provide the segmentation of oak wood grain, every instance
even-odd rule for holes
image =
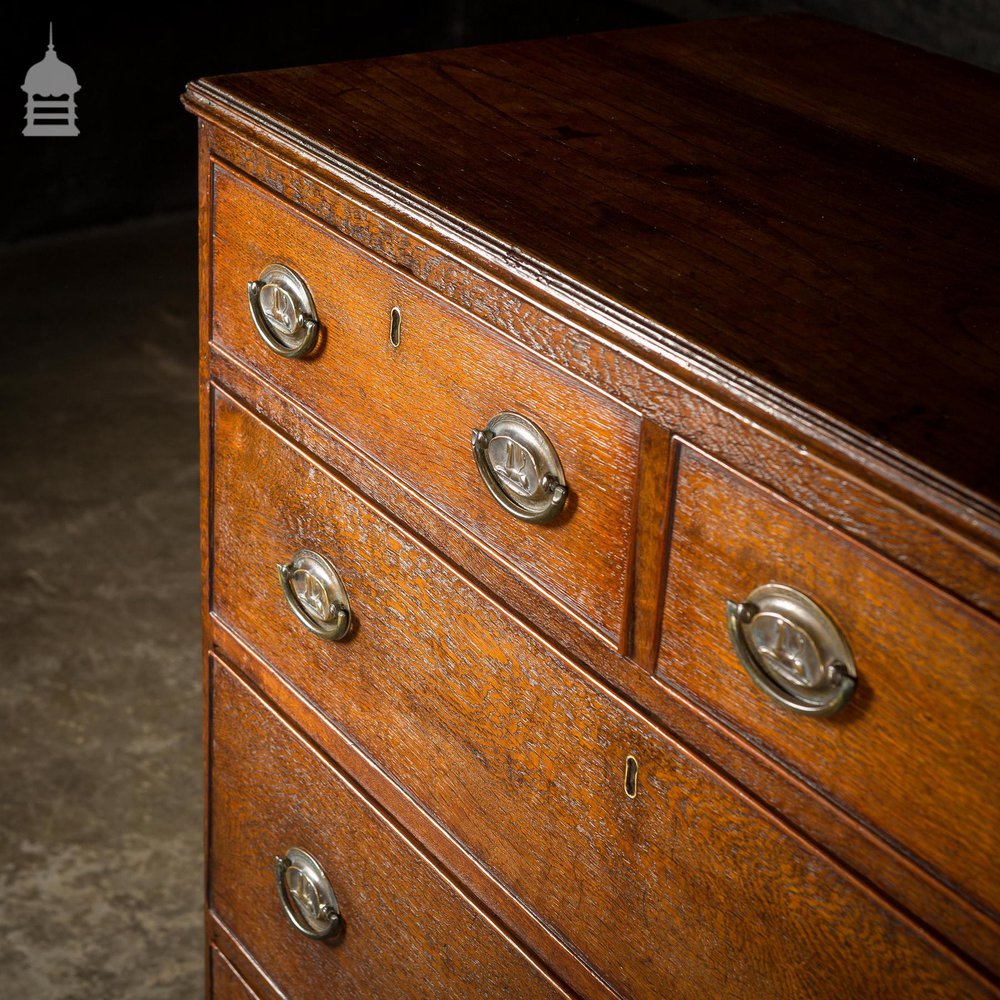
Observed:
[[[210,952],[212,992],[210,1000],[259,1000],[258,994],[252,990],[222,953],[217,948],[211,947]]]
[[[230,172],[217,168],[214,176],[213,339],[291,395],[483,540],[490,548],[594,624],[617,647],[623,625],[640,423],[633,412],[535,359],[454,308]],[[502,510],[484,487],[471,454],[470,433],[507,409],[531,418],[547,434],[559,454],[571,491],[565,510],[545,525],[524,524]],[[293,267],[310,286],[324,330],[318,351],[303,359],[284,359],[268,349],[253,328],[247,307],[246,282],[275,260]],[[389,346],[389,317],[392,307],[402,308],[403,328],[400,347]]]
[[[210,962],[212,953],[217,952],[225,959],[253,993],[262,1000],[285,1000],[265,971],[217,914],[206,908],[206,929]],[[212,664],[207,658],[205,665],[210,678]],[[211,682],[205,690],[211,691]]]
[[[336,190],[310,175],[316,164],[299,161],[302,151],[288,144],[281,148],[280,159],[257,148],[270,140],[260,132],[250,139],[211,128],[215,153],[251,172],[262,184],[297,201],[330,225],[536,352],[621,400],[665,428],[683,428],[686,437],[874,547],[990,613],[1000,616],[1000,516],[964,491],[950,488],[928,469],[917,469],[896,453],[873,454],[856,436],[844,436],[828,425],[804,425],[800,415],[776,409],[772,399],[756,399],[743,379],[708,377],[690,357],[672,358],[655,344],[607,314],[572,308],[547,285],[541,289],[499,264],[469,263],[467,248],[403,213],[398,203],[372,205],[372,190],[351,188],[346,178],[338,176]],[[628,349],[613,342],[624,337]]]
[[[684,426],[690,435],[850,532],[950,585],[951,589],[987,607],[997,607],[998,577],[990,550],[965,548],[942,523],[901,507],[896,496],[876,493],[843,472],[843,455],[834,462],[811,442],[808,449],[764,433],[760,416],[749,425],[726,408],[720,408],[621,356],[602,353],[583,335],[522,300],[513,308],[503,303],[504,290],[472,275],[465,285],[460,265],[363,212],[309,178],[217,132],[211,142],[278,188],[310,205],[310,209],[335,224],[350,219],[348,227],[354,239],[376,238],[379,251],[402,258],[410,269],[472,307],[481,307],[511,334],[524,336],[537,351],[552,349],[561,363],[618,392],[671,424]],[[786,771],[783,775],[760,765],[768,758],[749,742],[710,728],[717,721],[689,700],[647,681],[648,677],[604,653],[526,593],[519,601],[524,613],[548,632],[578,651],[603,674],[760,795],[788,813],[801,826],[986,965],[991,967],[1000,953],[996,923],[983,923],[981,911],[969,912],[963,898],[926,882],[926,873],[905,857],[888,855],[878,832],[820,807],[807,783]],[[289,427],[334,465],[383,497],[386,479],[353,457],[346,441],[329,440],[281,402],[280,394],[258,390],[228,358],[217,353],[212,363],[258,407]],[[518,580],[495,574],[445,521],[437,523],[407,497],[402,515],[500,592],[521,594]],[[899,494],[900,482],[881,479],[882,488]],[[868,478],[873,470],[860,466],[852,474]]]
[[[210,127],[203,121],[198,122],[198,247],[199,289],[198,431],[199,445],[199,556],[201,581],[202,707],[202,794],[203,810],[202,845],[205,864],[203,879],[203,898],[207,900],[210,859],[209,801],[211,776],[209,762],[209,705],[205,693],[209,690],[207,653],[211,643],[210,586],[212,556],[210,483],[212,454],[212,410],[209,386],[210,372],[211,297],[209,276],[211,272],[211,159],[209,141]],[[205,915],[205,982],[207,991],[212,982],[212,961],[210,945],[210,920],[206,906]]]
[[[951,667],[964,623],[976,622],[975,658],[997,626],[971,609],[1000,616],[1000,466],[996,454],[998,341],[996,225],[1000,136],[996,80],[981,72],[814,19],[772,17],[197,82],[186,103],[200,114],[204,631],[300,729],[325,748],[521,937],[529,951],[584,996],[606,1000],[635,970],[582,940],[573,918],[536,905],[538,872],[509,866],[494,833],[469,835],[469,827],[494,822],[491,807],[474,815],[436,797],[431,766],[404,760],[412,733],[368,735],[387,709],[374,695],[348,695],[337,676],[309,676],[301,650],[286,657],[273,622],[248,624],[230,609],[213,613],[213,561],[228,557],[212,533],[212,374],[462,567],[457,575],[404,529],[391,531],[442,570],[429,589],[451,580],[510,624],[510,607],[526,619],[544,666],[520,663],[526,634],[490,628],[485,664],[480,642],[465,642],[455,691],[504,658],[508,714],[523,671],[572,670],[629,716],[602,678],[689,743],[674,750],[837,877],[845,929],[870,906],[949,967],[920,987],[960,996],[999,982],[1000,925],[975,876],[995,887],[985,783],[968,750],[984,738],[952,686],[973,672],[968,663],[944,673],[878,662],[879,687],[860,691],[843,769],[824,757],[832,750],[772,737],[766,708],[726,710],[731,675],[703,687],[699,656],[714,658],[707,673],[726,673],[723,648],[701,648],[696,622],[691,653],[671,632],[673,560],[668,563],[677,435],[724,464],[735,479],[768,491],[791,542],[806,548],[817,575],[829,537],[841,554],[863,552],[861,583],[874,586],[880,624],[929,594],[944,618]],[[212,203],[218,175],[274,196],[296,232],[338,233],[367,266],[372,288],[400,289],[513,349],[524,369],[540,371],[627,416],[631,477],[616,529],[598,536],[611,555],[580,550],[590,576],[609,573],[615,607],[574,600],[574,566],[534,577],[509,537],[488,538],[470,518],[429,496],[407,453],[388,460],[365,393],[393,376],[383,356],[349,354],[361,425],[331,416],[338,371],[303,395],[297,377],[285,382],[219,337]],[[426,681],[407,706],[431,714],[415,745],[459,731],[472,706],[446,705],[444,721],[433,719],[428,668],[454,652],[453,625],[411,636],[420,600],[404,587],[395,622],[373,638],[385,684]],[[520,849],[550,850],[555,828],[543,801],[529,820],[509,770],[492,808],[506,808],[510,830],[531,829]],[[924,684],[889,753],[881,681]],[[209,932],[253,990],[269,995],[264,971],[210,914]],[[768,963],[751,949],[734,978],[699,983],[711,995],[760,995],[753,970]],[[624,851],[617,845],[590,872],[612,871],[594,897],[610,908],[635,898],[616,893]],[[686,967],[719,923],[687,921],[700,942],[652,964],[652,976]],[[888,796],[877,793],[905,764],[926,723],[940,754],[917,745],[914,768]],[[248,243],[254,198],[244,197],[229,229],[233,244]],[[862,988],[911,995],[915,987],[877,971]],[[485,734],[504,748],[502,730],[474,726],[458,754],[469,756]],[[935,799],[944,784],[943,800],[908,824],[904,800]],[[580,773],[600,773],[608,745],[585,751]],[[747,923],[735,916],[728,950],[740,955]],[[397,660],[414,649],[424,664],[410,680]],[[260,512],[238,519],[247,552]],[[417,367],[430,385],[439,373],[430,350]],[[317,522],[302,517],[281,527],[289,540]],[[937,720],[925,711],[943,687],[947,711]],[[617,448],[611,424],[592,427],[605,446]],[[591,884],[567,863],[562,871],[582,893]],[[605,727],[621,735],[620,717],[593,709]],[[698,808],[678,820],[695,842]],[[909,974],[915,967],[909,942],[896,955]],[[853,581],[854,555],[832,560]],[[345,487],[359,511],[380,512]],[[570,837],[594,838],[589,819]],[[478,757],[469,773],[494,775]],[[875,967],[891,951],[875,942]],[[866,767],[875,791],[853,774]],[[730,879],[743,873],[718,859]]]
[[[1000,811],[996,783],[1000,737],[1000,629],[989,620],[871,554],[817,520],[689,447],[680,448],[658,677],[720,713],[734,725],[941,874],[995,916],[1000,902],[1000,879],[996,865],[1000,841]],[[856,695],[843,711],[828,719],[803,718],[778,707],[753,685],[738,662],[727,632],[725,601],[743,601],[755,587],[775,581],[802,591],[831,613],[848,639],[860,673]]]
[[[1000,424],[998,396],[998,250],[992,235],[1000,210],[998,190],[808,117],[808,108],[741,93],[677,62],[658,44],[684,28],[644,30],[640,52],[629,32],[218,78],[190,89],[188,97],[293,141],[318,160],[391,186],[398,200],[504,259],[510,272],[533,272],[540,283],[560,283],[565,296],[582,302],[588,291],[614,312],[621,304],[651,339],[728,377],[752,381],[778,406],[825,415],[865,435],[873,445],[900,452],[996,503],[1000,495],[994,428]],[[884,80],[895,99],[871,102],[868,112],[873,128],[904,98],[923,118],[949,124],[951,104],[937,92],[931,65],[915,58],[911,75]],[[814,76],[828,79],[830,101],[853,69],[832,45],[827,54],[816,42]],[[977,131],[998,132],[995,101]],[[857,47],[878,54],[879,42],[858,34]],[[981,74],[969,73],[968,90],[980,86]]]
[[[545,636],[609,683],[691,746],[794,821],[798,827],[986,967],[995,968],[1000,955],[1000,928],[977,907],[885,841],[878,831],[841,810],[832,810],[829,797],[818,795],[814,787],[785,768],[775,769],[773,756],[721,723],[717,716],[653,677],[662,617],[665,531],[659,538],[654,534],[667,524],[666,493],[657,497],[654,483],[665,483],[667,468],[659,468],[659,448],[644,446],[644,462],[651,462],[654,470],[643,476],[649,487],[641,490],[638,524],[651,526],[640,533],[640,544],[645,546],[638,568],[647,578],[648,611],[636,606],[642,622],[644,668],[616,653],[501,566],[392,477],[365,460],[349,443],[316,425],[299,408],[220,353],[213,354],[214,370],[227,383],[226,395],[238,399],[308,448],[311,452],[425,540]],[[269,681],[270,671],[218,627],[215,640],[265,690],[300,727],[310,730],[309,710],[286,692],[279,680]],[[383,785],[374,791],[382,802],[387,793]],[[370,771],[362,770],[354,775],[361,781]],[[643,584],[637,580],[636,603]],[[483,891],[474,880],[473,891]]]
[[[364,747],[348,738],[329,717],[316,711],[314,705],[288,679],[271,668],[218,619],[213,626],[214,657],[242,678],[311,742],[320,749],[401,827],[419,848],[440,861],[449,874],[473,899],[481,900],[513,939],[523,944],[537,963],[546,966],[571,994],[590,1000],[620,1000],[620,994],[596,977],[590,969],[528,909],[500,885],[495,878],[451,833],[432,818],[412,796],[376,765]],[[251,984],[256,963],[240,967]],[[215,914],[211,920],[214,935],[218,930],[219,919]]]
[[[671,470],[671,437],[668,431],[651,421],[644,421],[642,428],[642,445],[637,494],[636,534],[633,561],[634,573],[632,593],[632,643],[628,650],[638,663],[651,670],[657,657],[666,560],[669,481]]]
[[[723,733],[709,729],[695,752],[689,743],[686,751],[756,802],[767,816],[774,817],[826,856],[833,858],[879,899],[892,898],[903,914],[948,947],[958,960],[989,980],[996,963],[998,927],[977,907],[888,844],[877,831],[847,814],[830,808],[829,800],[789,772],[769,766],[754,766],[744,757],[716,753],[713,759],[705,753]],[[418,802],[330,717],[317,712],[312,701],[288,678],[280,674],[218,618],[212,627],[216,653],[240,672],[318,745],[327,748],[340,765],[456,876],[475,897],[485,900],[506,926],[572,989],[593,1000],[615,1000],[620,995],[581,962],[573,947],[511,893],[504,883]],[[683,724],[663,731],[673,737],[690,734],[700,712],[694,705],[686,714],[674,713]],[[668,690],[661,683],[655,686],[662,694]]]
[[[882,37],[874,38],[848,26],[801,14],[691,22],[681,31],[659,32],[653,43],[657,55],[702,76],[835,129],[945,169],[995,188],[1000,147],[997,129],[983,125],[995,120],[1000,99],[1000,78],[998,74]],[[947,115],[927,114],[926,102],[912,99],[916,76],[931,76],[938,103],[949,110]],[[623,44],[632,51],[644,51],[648,45],[641,34],[633,33]]]
[[[448,884],[422,854],[335,769],[308,746],[227,669],[217,664],[212,671],[212,866],[211,906],[267,970],[280,989],[290,997],[351,996],[376,998],[493,996],[514,998],[552,998],[568,996]],[[282,911],[275,886],[273,859],[295,845],[316,856],[333,886],[344,921],[343,933],[321,942],[307,938],[292,927]]]
[[[873,996],[900,989],[910,995],[957,996],[983,989],[929,940],[736,790],[518,626],[404,533],[241,408],[216,397],[215,533],[217,548],[214,611],[299,688],[309,701],[416,798],[615,989],[634,997],[677,996]],[[321,550],[336,563],[349,592],[357,628],[348,642],[328,643],[301,629],[284,604],[272,566],[303,545]],[[629,752],[640,760],[641,795],[630,801],[622,791],[622,768]],[[867,942],[864,960],[842,964],[840,957],[858,934]]]

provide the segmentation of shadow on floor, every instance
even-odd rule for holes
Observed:
[[[197,997],[202,991],[200,691],[195,219],[189,215],[19,245],[1,252],[8,323],[0,387],[0,797],[0,994],[37,1000]]]

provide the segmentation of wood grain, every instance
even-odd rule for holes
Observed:
[[[247,984],[239,974],[217,948],[211,947],[210,952],[212,992],[210,1000],[259,1000],[258,996]]]
[[[622,628],[630,546],[640,421],[633,412],[535,359],[465,315],[230,172],[217,168],[214,179],[213,338],[220,346],[258,371],[411,485],[515,567],[572,608],[618,646]],[[546,525],[527,525],[504,512],[484,488],[471,453],[470,434],[504,409],[516,411],[538,423],[556,447],[572,492],[563,513]],[[267,349],[251,324],[246,300],[246,282],[274,260],[291,265],[310,285],[324,329],[321,349],[304,359],[284,359]],[[394,306],[402,309],[403,333],[399,349],[388,345],[389,313]]]
[[[634,575],[632,593],[632,643],[627,649],[637,662],[652,671],[658,651],[666,558],[669,481],[671,468],[671,437],[669,432],[652,421],[644,421],[642,427],[642,445],[636,501],[637,505],[635,550],[633,558]]]
[[[300,729],[325,748],[542,961],[582,996],[639,995],[972,995],[1000,971],[989,769],[995,768],[995,620],[1000,614],[998,261],[1000,85],[986,74],[812,18],[726,22],[199,81],[185,99],[200,118],[204,631]],[[724,640],[708,634],[715,562],[734,579],[781,540],[816,582],[835,576],[869,601],[851,624],[869,629],[859,697],[823,740],[797,738],[740,687]],[[612,514],[561,563],[565,534],[526,550],[515,536],[442,499],[455,471],[428,490],[428,454],[416,454],[406,434],[444,397],[460,419],[510,375],[540,382],[528,406],[584,433],[561,442],[592,483],[608,482]],[[361,592],[357,633],[336,655],[289,630],[273,591],[246,589],[258,548],[276,552],[308,535],[331,539]],[[334,359],[328,323],[320,353],[285,378],[246,324],[244,254],[322,265],[318,283],[350,349]],[[282,457],[229,456],[227,535],[214,535],[213,418],[228,407],[222,449],[272,434],[238,432],[244,411],[208,383],[210,375],[353,482],[378,508],[296,451],[292,463],[309,481],[274,489],[253,480],[290,467]],[[642,747],[638,811],[656,799],[638,834],[604,798],[623,749]],[[384,344],[388,308],[402,303],[407,317],[432,317],[435,329],[401,365]],[[208,932],[253,991],[269,996],[266,974],[213,915]],[[672,506],[677,457],[702,452],[724,465],[722,489],[679,478],[682,504]],[[788,892],[814,910],[825,943],[803,945],[785,926],[799,913]],[[746,529],[746,553],[700,551],[702,536]],[[789,867],[756,870],[744,845],[754,838],[769,855],[791,850]],[[690,746],[648,725],[601,683],[604,678]],[[559,775],[541,793],[529,768]],[[457,574],[409,530],[462,566]],[[652,791],[642,785],[646,757],[654,761]]]
[[[1000,206],[997,187],[978,184],[872,141],[810,120],[807,106],[765,103],[679,65],[657,43],[684,30],[670,27],[643,31],[641,52],[626,32],[228,77],[191,87],[190,99],[250,120],[262,131],[288,138],[322,162],[393,188],[397,203],[463,236],[517,273],[529,273],[577,302],[625,309],[650,338],[723,377],[752,382],[781,409],[795,409],[801,421],[818,412],[864,434],[874,445],[902,453],[994,502],[1000,498],[994,427],[1000,425],[998,319],[1000,252],[993,237]],[[872,101],[867,112],[874,129],[905,99],[919,116],[948,125],[951,106],[936,90],[932,63],[915,58],[911,74],[881,82],[896,100]],[[812,37],[816,77],[826,80],[831,103],[853,67],[817,44]],[[992,102],[977,132],[1000,133],[1000,102]],[[878,54],[879,42],[857,35],[857,46]],[[968,90],[978,88],[983,74],[969,72]],[[951,130],[951,144],[962,146],[962,134]]]
[[[543,288],[496,262],[470,261],[466,245],[404,213],[395,200],[388,205],[375,201],[371,188],[354,188],[340,175],[334,189],[309,174],[316,166],[287,142],[280,150],[280,159],[262,152],[259,145],[271,142],[266,134],[234,135],[213,127],[211,143],[217,154],[253,173],[261,183],[299,202],[324,221],[529,348],[621,400],[665,428],[683,428],[687,438],[761,480],[841,528],[990,613],[1000,616],[1000,521],[995,508],[954,487],[928,469],[914,466],[898,453],[874,452],[856,435],[846,435],[832,424],[804,424],[801,413],[776,409],[773,398],[758,398],[743,379],[704,373],[690,356],[676,357],[631,325],[621,323],[606,311],[572,308],[549,282]]]
[[[206,909],[206,927],[208,944],[209,962],[214,952],[218,952],[232,967],[235,972],[260,1000],[287,1000],[287,998],[279,995],[279,991],[256,960],[234,936],[231,929],[211,909]],[[206,657],[205,666],[210,679],[206,692],[211,691],[211,676],[212,662]]]
[[[215,614],[234,628],[446,827],[614,988],[630,996],[874,996],[900,991],[911,996],[976,995],[981,987],[897,914],[876,903],[870,895],[683,750],[531,636],[376,511],[223,395],[216,398]],[[272,566],[304,545],[316,548],[335,561],[350,595],[357,628],[348,642],[328,643],[302,630],[285,607]],[[622,792],[622,768],[629,753],[640,759],[641,794],[631,801]],[[867,942],[863,959],[840,961],[858,937]]]
[[[522,943],[535,961],[549,970],[572,995],[591,1000],[620,1000],[620,994],[610,989],[529,910],[499,885],[494,876],[406,792],[372,761],[365,748],[352,741],[326,716],[317,712],[312,704],[288,679],[277,673],[217,619],[212,630],[216,643],[212,656],[241,677],[304,736],[336,763],[337,767],[386,812],[428,856],[434,857],[470,898],[480,900],[512,939]],[[252,976],[259,967],[247,957],[247,962],[237,965],[251,984],[258,982]],[[219,937],[220,922],[216,914],[211,920],[214,940]],[[231,956],[232,948],[224,948]]]
[[[996,864],[1000,842],[1000,807],[996,785],[1000,739],[1000,631],[994,623],[868,552],[823,524],[694,450],[684,446],[679,461],[658,677],[713,709],[852,812],[864,818],[995,915],[1000,905],[1000,884]],[[842,712],[829,719],[808,719],[778,708],[750,682],[733,651],[725,620],[725,600],[743,601],[756,586],[773,581],[801,590],[829,611],[849,640],[860,674],[856,696]]]
[[[982,123],[995,120],[1000,96],[1000,79],[995,73],[884,38],[874,38],[848,26],[801,14],[694,22],[680,30],[650,35],[655,54],[702,76],[845,133],[945,169],[991,187],[996,187],[1000,144],[996,128],[984,128]],[[932,76],[937,101],[949,110],[947,115],[928,114],[926,100],[913,100],[915,78],[922,75]],[[645,51],[650,46],[641,33],[632,33],[622,44],[631,51]]]
[[[211,283],[211,217],[212,213],[211,160],[209,141],[210,128],[204,121],[198,122],[198,209],[199,325],[198,404],[199,468],[199,554],[201,582],[202,710],[202,793],[203,811],[202,844],[205,867],[203,878],[203,898],[207,900],[210,857],[209,801],[210,797],[209,706],[206,693],[209,689],[207,654],[211,644],[211,597],[209,592],[212,560],[211,515],[212,409],[209,385],[210,373],[210,338],[212,322]],[[210,922],[206,906],[205,916],[206,942],[204,961],[206,992],[212,982],[212,961],[209,937]]]
[[[292,997],[353,996],[370,998],[498,996],[516,1000],[567,996],[460,896],[382,814],[225,668],[217,664],[212,671],[212,759],[213,765],[211,906],[266,969],[283,993]],[[316,856],[333,885],[345,924],[343,934],[319,942],[303,936],[287,922],[275,889],[273,859],[295,845]]]
[[[650,607],[643,617],[644,668],[619,655],[498,564],[390,476],[367,461],[344,440],[319,427],[296,406],[218,352],[213,357],[214,370],[227,383],[226,391],[311,451],[320,460],[431,545],[546,637],[608,682],[682,740],[734,777],[740,784],[787,815],[803,831],[986,967],[994,967],[1000,956],[1000,930],[979,909],[907,857],[898,853],[875,831],[841,810],[831,810],[830,799],[785,768],[775,769],[773,757],[719,722],[718,718],[653,677],[662,620],[665,534],[657,540],[648,529],[641,532],[637,545],[644,545],[639,569],[646,577]],[[294,697],[279,698],[282,681],[269,682],[270,671],[216,626],[216,642],[223,643],[227,654],[304,729],[310,730],[310,712]],[[650,488],[642,490],[639,522],[666,526],[666,494],[656,497],[653,482],[664,482],[666,467],[643,476]],[[656,447],[644,448],[644,461],[656,462]],[[375,795],[384,802],[385,787],[379,787]],[[636,601],[644,584],[637,580]],[[362,770],[356,776],[361,781],[369,771]]]

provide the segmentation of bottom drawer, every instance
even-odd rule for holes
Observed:
[[[556,998],[567,995],[475,910],[334,767],[312,750],[231,671],[213,660],[211,700],[210,906],[289,999],[328,996],[377,998],[460,997]],[[308,930],[320,934],[332,920],[319,912],[321,904],[338,906],[341,918],[336,933],[322,939],[311,938],[294,927],[284,907]],[[333,893],[332,901],[306,859],[292,850],[297,848],[319,863]],[[283,880],[285,899],[280,896],[275,868],[276,857],[293,864]]]

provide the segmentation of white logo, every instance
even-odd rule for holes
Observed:
[[[80,134],[76,122],[75,94],[81,89],[73,69],[57,57],[52,40],[52,26],[50,22],[49,43],[44,58],[29,69],[21,89],[27,94],[26,119],[27,123],[23,131],[25,136],[75,136]]]

